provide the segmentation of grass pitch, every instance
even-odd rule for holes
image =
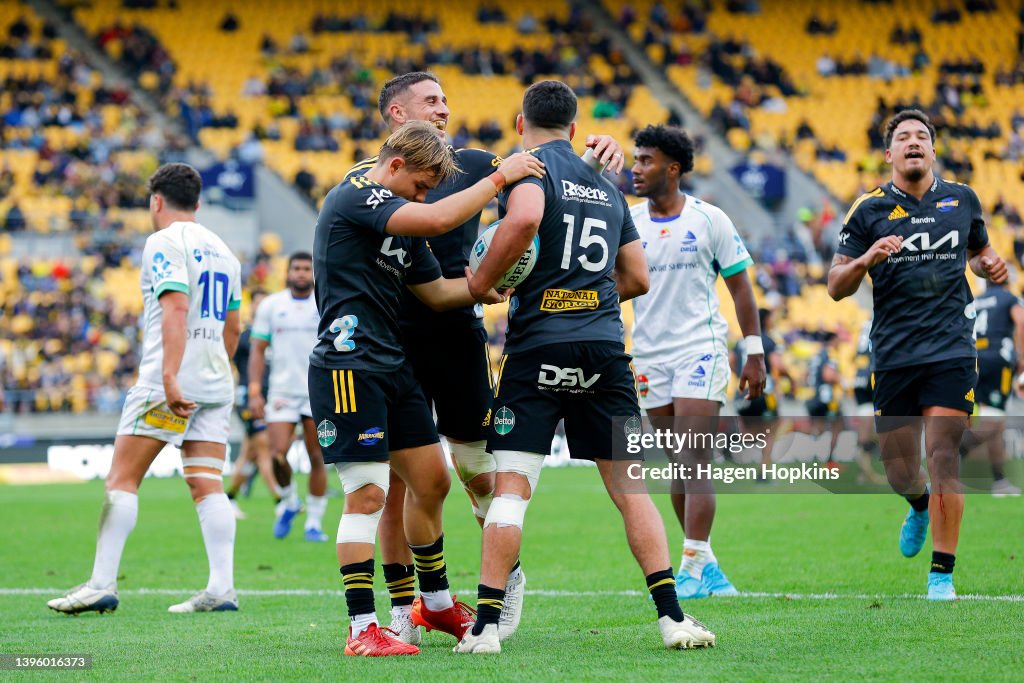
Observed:
[[[252,499],[241,501],[250,518],[238,523],[236,579],[242,609],[237,613],[171,615],[165,608],[205,586],[207,566],[195,513],[181,480],[146,480],[141,492],[139,521],[121,564],[121,605],[115,614],[68,617],[47,610],[46,600],[87,579],[91,569],[102,483],[0,488],[5,523],[0,528],[0,654],[93,654],[93,669],[72,674],[75,680],[468,680],[474,678],[553,680],[701,680],[847,678],[906,681],[942,678],[1018,679],[1024,669],[1019,620],[1024,606],[1024,499],[995,499],[985,495],[968,496],[955,582],[961,596],[980,596],[948,605],[923,601],[931,545],[911,561],[900,556],[895,541],[907,505],[894,495],[720,495],[713,545],[725,571],[740,590],[760,595],[690,601],[683,606],[718,634],[714,650],[664,651],[641,574],[628,551],[621,523],[593,469],[546,470],[527,516],[523,564],[529,580],[521,630],[498,657],[455,656],[450,635],[427,634],[420,657],[380,660],[344,656],[345,611],[333,544],[311,544],[301,539],[301,517],[292,536],[279,542],[271,537],[272,505],[260,483]],[[456,484],[446,509],[446,547],[450,582],[473,605],[479,562],[479,531]],[[657,496],[671,535],[673,563],[677,563],[682,538],[665,496]],[[341,512],[340,499],[331,499],[324,528],[334,529]],[[378,611],[387,623],[387,596],[378,592]],[[9,677],[52,676],[54,672],[20,673]]]

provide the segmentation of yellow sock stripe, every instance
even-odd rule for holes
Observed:
[[[445,567],[445,561],[442,559],[435,562],[421,563],[417,561],[416,566],[417,571],[423,572],[440,570]]]
[[[478,599],[478,608],[483,606],[487,606],[494,607],[498,609],[503,609],[504,605],[504,600],[496,599]]]
[[[389,589],[394,588],[402,588],[413,585],[416,577],[408,577],[390,582],[386,582]]]
[[[353,371],[347,371],[348,381],[348,387],[350,406],[350,412],[357,412],[355,392],[354,386]]]
[[[332,377],[334,393],[335,403],[335,413],[337,414],[341,412],[341,408],[339,395],[338,380],[338,370],[332,370]]]
[[[390,592],[389,594],[391,598],[396,598],[411,597],[415,595],[415,590],[410,588],[410,589],[405,591],[399,592]]]
[[[361,583],[357,584],[345,584],[345,590],[366,589],[372,591],[373,587],[373,583]]]
[[[343,574],[343,579],[356,578],[372,578],[373,574],[369,572],[355,572],[351,573]]]
[[[439,559],[443,557],[443,551],[437,554],[429,555],[422,555],[414,553],[413,554],[415,561],[426,561],[435,560]]]
[[[660,586],[670,584],[674,586],[675,584],[675,578],[667,578],[659,581],[652,585],[648,586],[649,591],[653,592],[654,589]]]

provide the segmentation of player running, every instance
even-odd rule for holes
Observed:
[[[516,126],[526,149],[544,162],[547,173],[543,179],[528,178],[512,187],[507,196],[507,213],[475,275],[470,279],[470,289],[480,301],[538,235],[540,242],[539,258],[531,275],[520,286],[510,301],[507,339],[497,382],[488,448],[495,456],[497,471],[495,497],[485,519],[477,621],[456,647],[456,652],[495,653],[502,651],[498,626],[507,574],[519,555],[524,518],[560,418],[564,418],[567,441],[574,457],[595,459],[608,493],[622,514],[630,546],[647,579],[657,609],[663,642],[669,648],[714,645],[714,634],[679,609],[663,523],[649,495],[623,493],[622,473],[629,462],[612,463],[612,416],[639,417],[634,377],[624,348],[619,302],[646,293],[649,284],[644,253],[624,199],[614,186],[575,154],[570,142],[575,132],[577,98],[568,86],[558,81],[540,81],[526,91]]]
[[[754,263],[730,219],[721,209],[679,190],[682,177],[693,169],[693,144],[683,130],[659,125],[646,127],[635,136],[634,191],[647,200],[631,207],[630,212],[641,239],[650,275],[650,291],[634,300],[633,353],[636,371],[647,378],[647,390],[639,401],[650,417],[676,417],[676,427],[699,429],[716,421],[726,397],[730,376],[727,326],[714,284],[721,274],[732,297],[745,342],[746,359],[739,373],[739,390],[750,400],[760,399],[767,379],[757,307],[746,270]],[[712,481],[697,479],[686,482],[673,482],[672,505],[685,537],[675,590],[678,598],[697,598],[712,595],[737,595],[737,590],[723,574],[709,542],[717,505]],[[710,463],[711,448],[687,452],[684,457],[699,463]]]
[[[1024,370],[1024,354],[1020,354],[1020,344],[1024,342],[1024,303],[1003,284],[990,283],[975,301],[977,316],[975,323],[979,378],[976,393],[978,408],[984,429],[979,429],[977,425],[965,433],[961,448],[963,454],[982,445],[986,446],[993,476],[992,495],[998,497],[1020,496],[1021,490],[1006,479],[1004,467],[1005,455],[1004,432],[1006,421],[1006,407],[1015,375]]]
[[[324,543],[329,538],[321,527],[326,508],[327,477],[310,406],[307,382],[309,355],[316,343],[319,317],[313,293],[313,258],[308,252],[297,252],[288,257],[286,289],[266,297],[257,308],[253,325],[248,375],[251,380],[248,389],[250,410],[254,418],[265,420],[274,468],[282,499],[277,505],[273,534],[278,539],[286,538],[301,505],[287,457],[297,424],[301,424],[311,469],[308,483],[309,493],[306,504],[305,540]],[[269,389],[264,402],[260,378],[264,374],[266,353],[269,348],[272,355]]]
[[[892,164],[892,181],[858,198],[846,216],[828,278],[828,294],[837,301],[855,293],[868,272],[873,282],[874,317],[871,338],[874,361],[874,404],[883,460],[890,486],[911,504],[900,534],[900,552],[911,558],[923,548],[930,519],[933,535],[933,556],[928,581],[929,600],[956,600],[952,578],[964,504],[959,474],[958,448],[974,405],[977,372],[973,328],[976,308],[964,273],[968,265],[975,274],[997,283],[1007,281],[1007,266],[990,245],[979,200],[971,188],[933,175],[935,129],[923,111],[903,110],[890,120],[885,128],[886,161]],[[923,415],[930,489],[921,468],[920,445]]]
[[[230,364],[241,330],[238,308],[241,300],[240,264],[220,237],[195,221],[202,182],[196,169],[176,162],[161,166],[149,180],[150,212],[155,233],[145,240],[141,278],[145,326],[138,382],[128,393],[119,424],[100,522],[93,572],[88,582],[47,603],[51,609],[69,614],[113,611],[118,607],[117,576],[124,545],[136,522],[138,511],[138,488],[150,465],[168,443],[181,448],[184,477],[196,506],[209,563],[208,586],[188,600],[170,607],[169,612],[230,611],[239,609],[233,582],[233,557],[236,523],[231,504],[223,490],[222,475],[234,396],[234,382]]]
[[[429,404],[436,411],[438,432],[447,438],[455,470],[469,498],[477,521],[482,526],[493,495],[495,466],[493,456],[485,450],[486,422],[491,406],[493,387],[481,306],[475,305],[444,312],[433,311],[410,292],[404,291],[400,316],[402,347]],[[392,602],[390,626],[405,643],[418,644],[422,635],[412,621],[414,565],[403,532],[404,483],[392,474],[391,491],[379,527],[384,576]],[[447,99],[435,75],[413,71],[385,82],[379,95],[378,109],[392,132],[410,120],[423,120],[435,126],[438,136],[444,140],[450,114]],[[479,233],[479,211],[454,230],[431,238],[428,244],[445,278],[463,278],[470,251]],[[444,180],[427,193],[425,203],[433,203],[471,186],[492,173],[502,159],[482,149],[465,148],[452,151],[461,172]],[[504,639],[516,631],[522,612],[526,577],[517,560],[506,582],[507,598],[498,629]],[[599,158],[616,174],[622,167],[622,151],[610,136],[589,136],[587,143]],[[376,164],[376,157],[358,163],[348,175],[362,175]]]
[[[374,551],[377,529],[388,493],[391,467],[406,485],[404,534],[414,558],[422,602],[420,617],[424,626],[461,637],[472,623],[472,611],[450,595],[443,550],[442,505],[451,484],[431,412],[404,356],[399,339],[400,294],[406,285],[436,310],[462,309],[474,303],[465,279],[445,279],[422,237],[435,237],[464,223],[493,199],[506,182],[542,172],[542,163],[527,154],[513,155],[488,176],[468,188],[428,206],[421,203],[429,191],[458,171],[453,155],[430,124],[412,120],[390,136],[381,149],[376,164],[362,176],[349,176],[328,193],[318,219],[314,242],[315,292],[320,315],[319,340],[311,355],[308,379],[311,405],[325,462],[335,464],[345,493],[344,509],[338,529],[337,550],[351,624],[345,654],[375,656],[418,654],[418,647],[400,641],[394,632],[377,626],[373,596]],[[505,297],[492,291],[481,298],[488,302],[502,301]]]

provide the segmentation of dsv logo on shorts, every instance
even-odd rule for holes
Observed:
[[[538,379],[538,385],[561,388],[574,388],[578,386],[584,389],[589,389],[600,377],[599,372],[588,379],[581,368],[561,368],[552,365],[541,364]]]

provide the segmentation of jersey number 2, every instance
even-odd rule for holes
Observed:
[[[212,273],[212,294],[211,290],[211,271],[204,271],[198,279],[198,283],[202,289],[201,294],[201,318],[209,318],[212,310],[213,316],[217,321],[224,321],[226,316],[229,292],[229,279],[227,274],[219,272]]]
[[[597,262],[591,261],[586,253],[579,255],[578,260],[584,269],[594,272],[601,272],[605,267],[608,261],[609,253],[608,243],[603,236],[590,232],[594,229],[607,230],[607,223],[602,220],[588,217],[584,219],[579,241],[579,246],[586,251],[592,245],[599,245],[602,254]],[[571,268],[575,219],[572,214],[564,214],[563,219],[566,225],[566,235],[561,264],[561,269],[567,270]]]
[[[334,347],[340,352],[350,352],[354,350],[356,345],[350,338],[353,334],[355,329],[358,325],[358,318],[354,315],[346,315],[344,317],[334,320],[329,329],[333,333],[337,333],[338,336],[333,340]]]

